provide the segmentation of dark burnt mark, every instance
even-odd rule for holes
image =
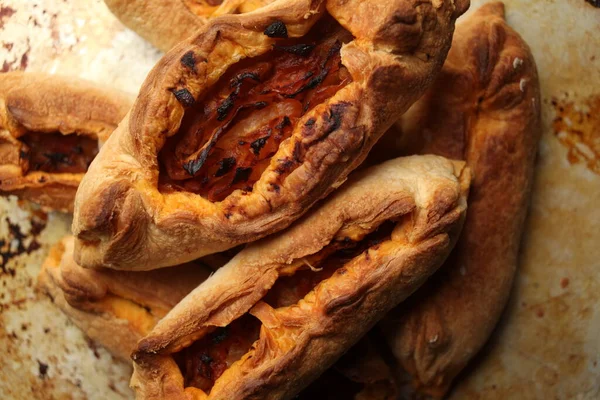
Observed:
[[[288,116],[285,116],[280,123],[278,123],[275,127],[276,129],[281,130],[287,126],[289,126],[291,125],[291,121]]]
[[[29,153],[27,151],[21,150],[20,151],[19,155],[21,159],[28,160],[29,158]]]
[[[205,161],[205,159],[200,158],[196,160],[192,160],[183,164],[182,167],[190,176],[194,176],[201,168]]]
[[[340,275],[345,275],[347,273],[347,269],[344,267],[339,268],[336,272],[336,273]]]
[[[231,92],[227,98],[221,103],[217,109],[217,120],[221,121],[225,120],[230,111],[234,107],[235,101],[241,90],[241,87],[245,79],[250,79],[256,82],[260,82],[260,78],[257,74],[250,72],[245,72],[238,75],[231,79],[230,83],[230,87],[234,88],[233,92]],[[262,102],[258,103],[265,103],[262,107],[266,106],[266,103]]]
[[[294,160],[298,163],[302,162],[301,161],[303,147],[301,142],[297,141],[294,146],[293,154]]]
[[[193,96],[189,90],[185,88],[181,88],[183,89],[176,90],[172,90],[172,92],[178,101],[185,107],[190,107],[194,105],[195,104],[195,100]]]
[[[254,154],[254,155],[258,156],[259,155],[262,148],[263,148],[270,136],[270,135],[257,139],[250,144],[250,146]]]
[[[243,146],[248,142],[241,140],[239,140],[238,143],[238,145]]]
[[[309,119],[305,122],[305,126],[313,126],[315,123],[316,122],[315,118],[311,118]]]
[[[231,79],[230,83],[230,87],[235,88],[233,87],[238,87],[242,84],[245,79],[251,79],[258,83],[260,83],[260,78],[256,73],[250,72],[244,72],[242,73],[237,75],[233,78]]]
[[[236,161],[234,157],[228,157],[218,161],[219,168],[215,174],[215,177],[220,177],[228,173],[233,167],[236,163]]]
[[[587,2],[593,6],[597,8],[600,8],[600,0],[586,0],[586,2]]]
[[[344,112],[348,108],[349,104],[344,102],[340,102],[342,103],[337,103],[331,106],[329,113],[326,114],[324,118],[326,124],[326,129],[324,133],[325,137],[331,133],[339,129],[342,123],[342,117]]]
[[[292,98],[305,91],[316,88],[320,84],[323,82],[329,72],[328,68],[323,68],[318,75],[310,79],[309,82],[300,88],[295,92],[291,94],[286,94],[285,97]]]
[[[40,379],[44,379],[47,377],[47,373],[49,368],[48,364],[44,363],[39,360],[37,360],[39,373],[39,377]]]
[[[244,105],[236,109],[236,110],[232,118],[219,128],[211,137],[208,143],[205,144],[197,159],[189,161],[183,164],[181,167],[193,177],[202,167],[206,161],[210,152],[220,138],[223,133],[226,132],[234,121],[237,115],[244,110],[250,108],[261,109],[266,106],[266,102],[256,102],[258,103]]]
[[[287,159],[278,159],[279,166],[275,169],[278,174],[283,174],[287,172],[292,168],[295,163],[291,160]]]
[[[214,344],[218,344],[222,342],[227,339],[228,335],[228,330],[227,326],[222,328],[218,328],[213,335],[212,340]]]
[[[83,149],[81,145],[77,145],[72,148],[73,153],[78,154],[83,154]]]
[[[288,33],[286,25],[281,21],[280,20],[276,20],[276,21],[272,23],[265,29],[263,33],[267,36],[273,38],[288,38]]]
[[[38,182],[41,183],[45,183],[46,181],[46,177],[44,176],[42,176],[38,178]]]
[[[275,45],[274,48],[275,50],[285,52],[304,57],[308,56],[316,46],[313,44],[297,44],[295,45],[283,46]]]
[[[217,109],[217,113],[218,115],[217,120],[219,121],[223,121],[234,106],[234,101],[237,96],[237,92],[232,92],[219,106]]]
[[[236,168],[235,174],[232,183],[232,185],[238,183],[238,182],[247,181],[252,171],[252,168],[248,167],[244,168],[245,167],[239,167],[241,168]]]
[[[267,102],[263,101],[260,101],[250,105],[254,108],[258,110],[265,108],[267,106]]]
[[[43,329],[44,334],[48,334],[51,330],[51,329],[46,327],[46,328]]]
[[[225,217],[226,219],[230,219],[233,214],[229,212],[227,212],[226,214],[225,212]]]
[[[280,193],[280,186],[277,184],[272,183],[270,184],[274,191],[278,194]]]
[[[197,73],[196,63],[196,59],[193,51],[189,50],[191,51],[186,52],[182,58],[180,59],[182,65],[195,73]]]

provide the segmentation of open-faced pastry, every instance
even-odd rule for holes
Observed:
[[[211,18],[224,14],[243,13],[255,10],[276,0],[104,0],[111,11],[121,22],[158,48],[164,51],[168,51],[178,43],[189,37]]]
[[[185,298],[140,342],[133,356],[135,362],[132,383],[140,399],[280,399],[292,397],[327,369],[354,344],[389,310],[407,297],[429,277],[444,260],[458,235],[465,211],[469,174],[463,164],[435,156],[414,156],[390,161],[358,174],[304,218],[283,232],[249,245]]]
[[[173,265],[258,239],[288,226],[311,206],[342,183],[350,171],[360,164],[376,140],[425,90],[441,66],[451,41],[454,19],[464,11],[468,1],[395,0],[383,3],[376,1],[280,0],[251,13],[223,16],[212,20],[195,36],[170,51],[150,73],[131,112],[101,150],[77,193],[73,230],[77,239],[75,257],[85,267],[104,266],[119,269]]]
[[[509,296],[517,264],[519,247],[529,200],[529,195],[540,129],[540,94],[535,62],[527,45],[504,21],[504,6],[500,3],[489,3],[457,25],[454,41],[445,65],[436,82],[423,98],[412,107],[396,126],[399,131],[384,139],[374,150],[374,154],[385,155],[386,150],[401,149],[401,153],[432,153],[466,161],[474,176],[469,197],[469,208],[464,228],[455,248],[443,267],[414,295],[384,319],[383,327],[393,351],[404,371],[403,378],[418,398],[424,395],[443,397],[454,379],[486,342],[499,319]],[[401,136],[403,141],[396,143],[396,138]]]
[[[209,276],[212,270],[199,262],[193,262],[168,269],[144,272],[133,272],[104,269],[85,269],[76,264],[73,259],[73,237],[68,236],[53,247],[43,265],[39,278],[39,286],[52,297],[55,304],[81,329],[93,340],[105,347],[114,355],[123,359],[128,359],[138,340],[150,332],[156,323],[187,294]]]
[[[72,211],[75,192],[91,161],[97,154],[100,140],[105,140],[116,127],[133,103],[133,99],[125,93],[107,89],[83,80],[44,74],[11,72],[0,74],[0,194],[13,194],[55,210]]]

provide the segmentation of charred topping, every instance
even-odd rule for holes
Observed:
[[[311,126],[315,124],[316,120],[313,118],[308,119],[305,123],[305,126]]]
[[[281,51],[305,57],[309,55],[316,46],[312,44],[296,44],[294,45],[284,46],[274,45],[275,50]]]
[[[194,105],[195,104],[195,100],[193,96],[189,90],[185,88],[177,90],[172,90],[172,92],[178,101],[185,107],[190,107]]]
[[[247,168],[241,167],[237,167],[235,173],[232,183],[233,184],[244,181],[247,181],[252,171],[252,168],[248,167]]]
[[[279,130],[281,130],[286,127],[289,126],[291,126],[291,121],[289,117],[285,115],[281,122],[276,125],[275,128]]]
[[[161,175],[161,184],[166,188],[189,191],[206,197],[211,201],[221,201],[235,190],[252,190],[252,185],[257,181],[282,142],[292,135],[295,122],[315,105],[323,103],[352,80],[341,64],[339,51],[342,45],[337,37],[326,37],[316,45],[285,43],[274,51],[253,59],[244,60],[230,69],[194,107],[192,111],[186,111],[179,134],[169,138],[161,151],[161,163],[166,167],[167,175]],[[292,157],[277,166],[277,173],[286,174],[297,163],[301,163],[303,148],[296,148]],[[325,121],[324,129],[336,130],[341,125],[341,116],[332,115],[329,122]],[[265,112],[256,113],[258,119],[252,119],[253,112],[264,108]],[[313,118],[305,123],[308,127],[316,122]],[[259,122],[244,124],[246,120]],[[251,126],[251,131],[243,126]]]
[[[249,72],[245,72],[236,76],[231,80],[230,85],[235,90],[229,94],[229,95],[221,104],[217,109],[217,113],[218,115],[217,120],[222,121],[226,118],[229,112],[234,106],[235,100],[239,94],[244,80],[250,79],[260,83],[260,79],[257,74]],[[265,103],[263,107],[267,105]]]
[[[270,184],[274,191],[279,194],[280,192],[280,186],[277,184],[272,183]]]
[[[224,158],[218,162],[219,168],[215,174],[215,177],[219,177],[224,175],[228,173],[232,169],[236,162],[235,158],[231,157],[227,158]]]
[[[259,155],[260,154],[260,150],[263,148],[267,141],[270,136],[270,135],[258,139],[254,141],[250,144],[250,146],[252,150],[255,155]]]
[[[21,159],[28,159],[29,157],[29,153],[26,151],[22,150],[21,149],[19,154]]]
[[[184,54],[184,56],[180,59],[182,65],[195,73],[197,72],[196,63],[196,59],[193,51],[189,51]]]
[[[276,21],[272,23],[264,30],[264,34],[269,37],[274,38],[288,38],[288,33],[286,25],[281,21],[280,20],[276,20]]]

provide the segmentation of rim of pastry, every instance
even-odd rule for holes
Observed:
[[[461,227],[466,208],[466,197],[470,176],[464,164],[435,156],[418,156],[393,160],[358,174],[319,207],[282,233],[251,244],[179,303],[139,344],[132,356],[135,362],[132,383],[139,398],[157,399],[167,395],[171,398],[205,399],[207,394],[199,388],[184,386],[184,375],[175,360],[175,354],[205,340],[214,345],[223,342],[209,335],[222,336],[217,327],[228,327],[235,332],[234,324],[245,324],[249,314],[260,320],[260,337],[245,352],[231,351],[239,356],[215,381],[207,397],[217,399],[244,398],[287,398],[297,393],[329,367],[380,319],[384,313],[406,298],[432,274],[447,256]],[[284,287],[277,286],[288,276],[302,273],[313,274],[323,266],[323,275],[306,294],[301,293],[297,302],[286,303]],[[364,246],[339,264],[335,264],[336,250],[348,245]],[[378,242],[370,242],[372,233],[383,233]],[[327,271],[328,262],[336,267]]]
[[[223,16],[212,20],[194,36],[167,53],[148,76],[130,113],[104,146],[83,181],[77,194],[73,230],[77,239],[75,259],[86,267],[103,266],[120,269],[174,265],[260,238],[285,228],[317,201],[343,183],[348,173],[362,161],[373,144],[399,115],[403,113],[425,90],[441,66],[450,44],[455,18],[465,10],[469,1],[437,1],[393,0],[374,8],[370,1],[280,0],[252,13]],[[236,118],[236,111],[229,114],[236,85],[257,80],[242,74],[224,82],[218,80],[233,63],[238,72],[248,63],[255,65],[262,55],[274,51],[284,53],[281,57],[306,57],[280,48],[300,37],[311,38],[311,27],[324,27],[326,17],[341,24],[327,39],[315,38],[316,47],[340,43],[335,34],[356,38],[341,46],[339,68],[340,89],[306,112],[302,111],[292,123],[284,118],[273,129],[285,130],[290,136],[279,144],[274,155],[256,159],[266,169],[236,168],[225,171],[232,185],[251,181],[252,186],[235,190],[222,199],[212,201],[187,189],[189,182],[198,186],[215,183],[227,157],[210,165],[206,160],[214,154],[217,133],[234,131],[235,127],[211,130],[210,142],[197,141],[194,158],[165,166],[165,158],[177,152],[165,151],[165,146],[194,136],[182,127],[182,119],[188,114],[191,120],[201,110],[211,110],[206,119],[224,124]],[[270,118],[271,113],[285,113],[295,95],[310,96],[317,90],[314,86],[330,78],[307,74],[300,79],[303,89],[271,103],[253,102],[251,118]],[[224,99],[208,91],[217,83],[217,91],[232,85],[231,93]],[[335,60],[337,49],[330,54],[323,47],[319,54],[329,54],[320,68],[329,71],[328,60]],[[163,183],[177,174],[185,176],[174,184]],[[233,145],[223,151],[235,151],[243,146]],[[256,134],[241,128],[236,134]]]
[[[39,73],[8,72],[0,75],[0,172],[0,193],[16,195],[55,210],[72,211],[75,193],[87,167],[98,150],[99,142],[106,140],[127,112],[133,102],[129,95],[82,80]]]

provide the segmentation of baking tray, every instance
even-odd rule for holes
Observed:
[[[487,346],[462,376],[451,396],[452,400],[465,399],[600,399],[600,167],[600,10],[584,0],[506,0],[508,21],[529,42],[538,65],[542,89],[543,132],[537,164],[532,203],[521,253],[519,271],[508,307],[498,328]],[[70,216],[54,213],[47,214],[30,204],[0,197],[0,247],[2,262],[0,279],[0,399],[130,399],[134,395],[127,386],[132,367],[113,358],[103,349],[94,345],[54,307],[46,297],[35,290],[36,277],[50,246],[69,231]],[[16,69],[56,73],[77,76],[135,93],[161,54],[124,27],[111,15],[101,0],[0,0],[0,63],[3,72]],[[473,0],[472,10],[485,1]]]

